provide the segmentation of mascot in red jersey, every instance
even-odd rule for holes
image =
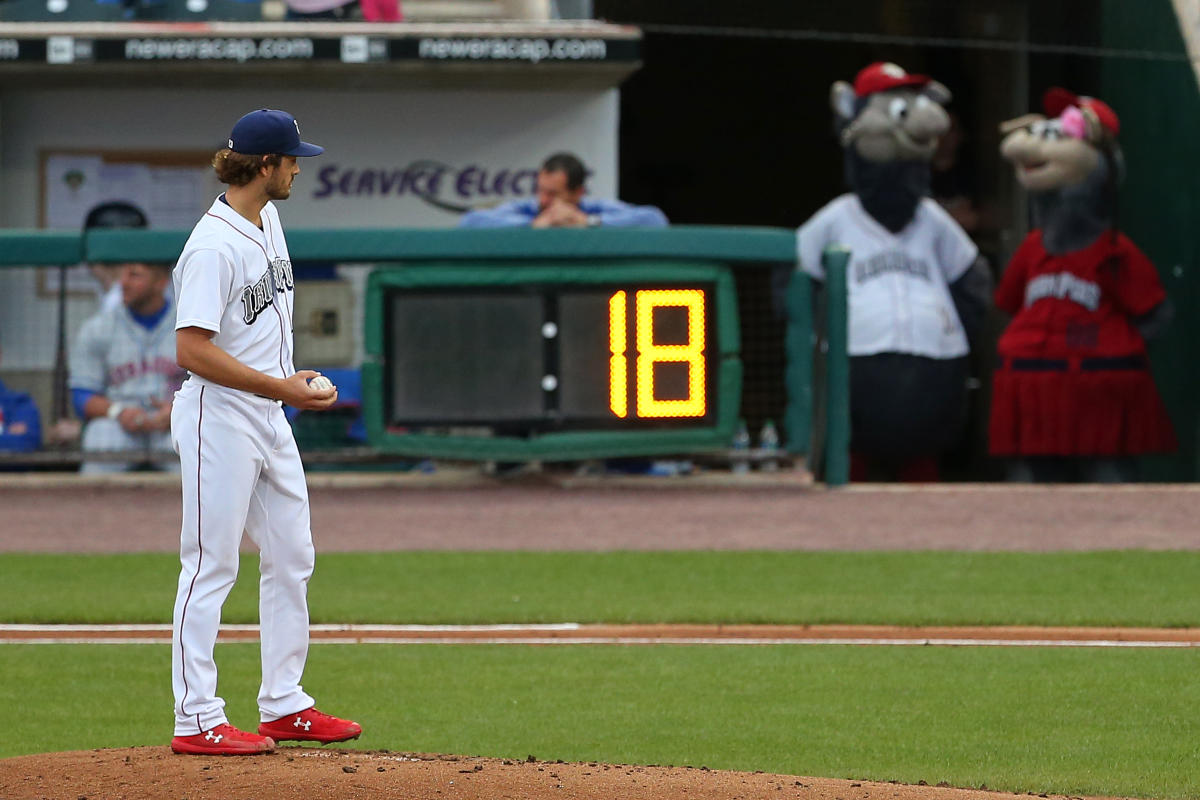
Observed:
[[[1173,429],[1151,375],[1144,343],[1164,329],[1173,312],[1152,262],[1116,227],[1116,190],[1124,168],[1117,137],[1121,125],[1115,112],[1100,100],[1052,88],[1043,99],[1045,115],[1030,115],[1005,123],[1001,154],[1014,165],[1018,181],[1030,194],[1034,228],[1012,257],[994,294],[997,307],[1014,317],[999,340],[990,425],[990,453],[1009,459],[1010,480],[1048,482],[1119,482],[1136,478],[1135,455],[1175,449]]]

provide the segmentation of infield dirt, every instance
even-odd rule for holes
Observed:
[[[816,800],[999,800],[1027,796],[973,789],[714,770],[703,767],[642,766],[538,761],[532,757],[523,761],[376,751],[321,750],[309,747],[282,747],[272,755],[245,757],[205,757],[173,755],[166,746],[69,752],[0,760],[0,799],[19,800],[49,798],[75,800],[162,800],[166,798],[219,798],[223,800],[293,800],[297,798],[428,800],[547,800],[753,800],[757,798]]]

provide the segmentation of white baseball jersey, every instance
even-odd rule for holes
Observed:
[[[175,701],[175,733],[179,736],[195,735],[227,722],[223,701],[217,694],[217,670],[213,655],[223,605],[237,573],[243,531],[260,548],[260,628],[262,679],[258,700],[261,721],[272,721],[314,706],[300,684],[310,639],[306,591],[314,560],[306,480],[292,431],[279,402],[223,386],[193,374],[178,393],[172,411],[172,437],[181,462],[183,506],[180,575],[174,612],[172,678]],[[261,230],[218,198],[194,229],[175,268],[178,328],[196,327],[215,332],[212,342],[242,363],[278,378],[292,375],[293,272],[277,212],[270,202],[261,211]]]
[[[292,317],[294,301],[294,276],[282,228],[275,206],[269,201],[261,211],[262,230],[218,198],[193,230],[173,272],[178,308],[176,328],[196,327],[217,333],[212,342],[242,363],[274,377],[284,378],[294,373],[292,357]],[[209,383],[203,378],[192,376],[199,384]]]
[[[153,412],[159,403],[170,400],[182,382],[184,374],[175,361],[174,306],[168,305],[159,321],[151,329],[139,324],[122,303],[115,308],[99,312],[82,325],[70,357],[69,387],[103,394],[111,401]],[[171,449],[170,437],[166,432],[130,433],[115,419],[96,417],[87,420],[82,434],[81,447],[86,452],[152,450],[169,453]],[[86,474],[129,471],[136,462],[84,459],[80,471]],[[158,469],[175,470],[174,462],[154,462]]]
[[[113,401],[150,409],[155,401],[167,401],[181,385],[183,374],[176,362],[174,309],[169,307],[156,325],[149,329],[135,321],[126,307],[122,305],[114,309],[100,312],[86,321],[81,328],[70,358],[70,388],[87,390],[103,394]]]
[[[937,202],[925,197],[919,204],[913,219],[899,234],[889,231],[867,213],[855,194],[845,194],[831,201],[798,229],[797,244],[800,268],[821,281],[825,278],[821,255],[828,246],[842,246],[850,249],[847,280],[848,304],[848,351],[853,356],[893,352],[943,359],[959,357],[968,354],[968,342],[948,287],[971,267],[978,255],[977,247]]]

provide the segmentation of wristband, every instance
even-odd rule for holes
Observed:
[[[127,407],[125,404],[118,402],[111,402],[106,412],[106,416],[110,419],[116,420],[122,412]]]

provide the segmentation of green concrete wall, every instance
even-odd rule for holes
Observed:
[[[1119,225],[1155,262],[1165,287],[1176,308],[1176,319],[1164,338],[1150,345],[1157,382],[1171,413],[1181,445],[1176,456],[1149,458],[1143,466],[1144,478],[1151,480],[1200,480],[1200,311],[1200,91],[1192,66],[1183,56],[1187,52],[1170,0],[1103,0],[1100,5],[1104,43],[1106,47],[1164,52],[1179,56],[1173,59],[1106,58],[1100,61],[1100,97],[1115,107],[1122,121],[1121,140],[1129,172],[1122,190]]]

